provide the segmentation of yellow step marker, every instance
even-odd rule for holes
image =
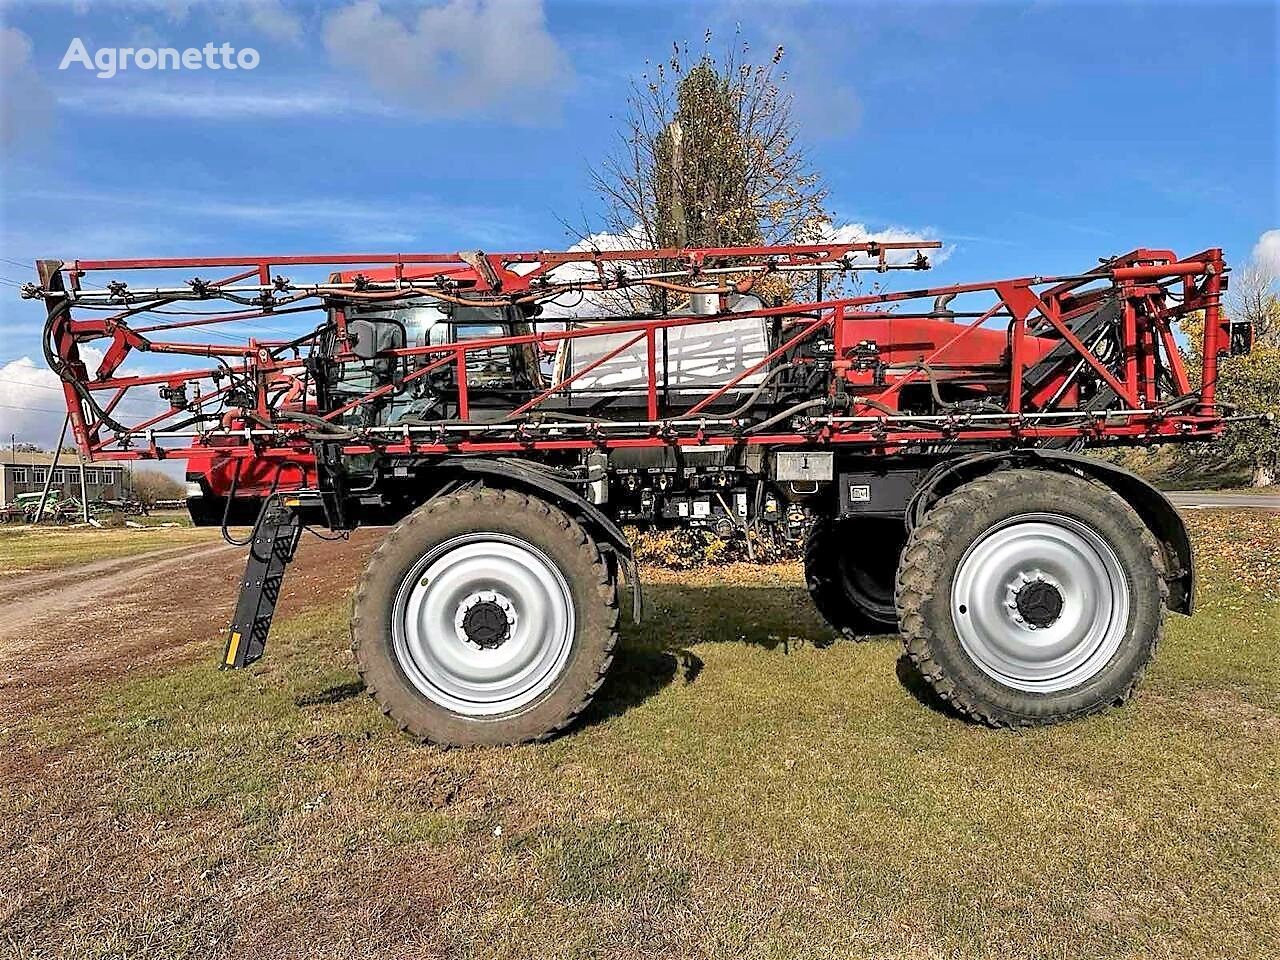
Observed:
[[[233,631],[230,636],[228,647],[225,660],[225,664],[229,666],[234,666],[241,639],[241,633],[238,631]]]

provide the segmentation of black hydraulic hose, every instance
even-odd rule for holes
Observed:
[[[229,532],[229,518],[231,505],[237,492],[239,479],[243,463],[242,459],[236,459],[235,465],[229,490],[225,499],[222,521],[220,527],[220,534],[223,540],[233,546],[245,546],[252,542],[256,535],[257,525],[257,520],[248,540],[240,541],[232,537]]]
[[[788,370],[793,369],[801,365],[794,362],[788,362],[776,367],[767,374],[743,403],[725,415],[729,419],[737,418],[747,411],[759,398],[769,384],[780,374]]]
[[[911,364],[897,365],[890,369],[903,370],[917,370],[925,373],[929,383],[932,397],[934,401],[942,410],[951,411],[963,408],[964,401],[958,402],[947,401],[942,398],[936,372],[930,364],[923,361]],[[975,403],[991,412],[1004,412],[1004,408],[993,402],[979,399]]]
[[[99,425],[105,426],[118,435],[131,437],[135,431],[114,418],[98,403],[92,392],[86,386],[67,371],[67,364],[53,350],[51,346],[52,329],[55,321],[62,315],[70,313],[70,303],[64,300],[53,309],[45,323],[42,347],[46,362],[59,378],[74,389],[77,395],[97,417]],[[227,374],[233,382],[240,379],[223,358],[217,356],[216,362],[226,369]],[[194,423],[194,420],[189,420],[174,429]]]
[[[851,407],[869,407],[883,413],[888,418],[922,429],[929,429],[937,425],[927,421],[919,420],[870,397],[851,397],[850,401]]]
[[[311,414],[300,411],[287,411],[286,416],[317,428],[324,437],[335,439],[353,440],[357,438],[357,434],[345,427]]]
[[[569,482],[582,482],[588,479],[572,471],[536,461],[507,458],[499,458],[498,462],[510,464],[514,467],[533,470]]]
[[[1192,391],[1166,403],[1162,406],[1158,408],[1159,412],[1166,415],[1177,412],[1185,408],[1193,405],[1201,399],[1201,394],[1196,391]]]
[[[118,434],[127,434],[132,431],[110,416],[98,403],[86,386],[66,371],[66,365],[51,347],[52,330],[54,323],[61,315],[70,313],[70,302],[64,298],[49,314],[45,324],[42,346],[46,362],[64,383],[71,385],[82,401],[88,405],[98,417],[99,422]]]
[[[243,460],[237,459],[231,485],[226,498],[220,532],[223,539],[229,544],[240,547],[252,544],[257,537],[268,503],[277,495],[280,482],[284,470],[289,467],[302,470],[294,461],[284,461],[278,465],[270,487],[263,501],[248,538],[242,541],[230,536],[228,523],[230,508],[237,490]]]
[[[867,406],[877,410],[891,417],[901,417],[901,411],[896,410],[881,402],[869,397],[864,398],[860,397],[852,401],[853,406]]]
[[[352,440],[357,439],[357,434],[345,427],[325,420],[320,417],[300,411],[288,411],[286,415],[289,419],[295,420],[316,427],[323,436],[319,439],[331,439]],[[277,424],[262,417],[253,411],[243,410],[242,414],[245,418],[253,421],[266,429],[278,429]],[[308,439],[317,439],[309,436]]]
[[[316,327],[310,332],[302,335],[271,350],[271,355],[277,359],[284,351],[297,348],[317,337],[327,330],[333,327],[332,323],[326,321]]]

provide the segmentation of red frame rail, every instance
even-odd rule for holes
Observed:
[[[1180,259],[1170,251],[1138,249],[1080,274],[1020,278],[866,294],[710,315],[625,315],[584,326],[381,351],[378,357],[423,363],[400,378],[317,417],[302,410],[309,392],[302,352],[314,346],[321,331],[273,341],[250,336],[229,344],[152,337],[329,309],[334,302],[401,302],[419,299],[478,305],[540,304],[573,292],[645,290],[720,295],[722,305],[772,275],[923,269],[922,243],[827,244],[777,247],[505,253],[346,255],[39,261],[39,283],[23,292],[47,304],[46,357],[61,377],[75,440],[85,456],[100,460],[208,457],[291,461],[310,451],[319,431],[347,454],[430,455],[715,444],[860,445],[887,452],[910,445],[962,442],[1023,444],[1063,437],[1130,443],[1211,437],[1224,428],[1214,397],[1217,358],[1231,336],[1220,305],[1226,266],[1218,248]],[[780,346],[686,409],[659,417],[658,331],[730,320],[776,319],[785,331]],[[471,420],[467,360],[479,351],[530,345],[549,350],[568,340],[630,333],[635,335],[549,389],[534,393],[496,423]],[[709,406],[794,347],[828,332],[834,346],[833,383],[827,410],[765,425],[707,414]],[[545,404],[599,364],[641,342],[645,343],[645,420],[561,420]],[[453,365],[459,417],[449,423],[337,428],[338,418],[410,381]],[[1069,343],[1077,371],[1086,366],[1117,395],[1119,406],[1105,411],[1062,410],[1023,388],[1024,379],[1051,344]],[[999,409],[921,417],[898,406],[905,386],[957,374],[1006,377],[1007,389],[989,400]],[[1121,305],[1121,364],[1102,356],[1072,332],[1071,322],[1110,297]],[[86,285],[90,274],[231,268],[221,281],[188,278],[182,286]],[[1203,388],[1193,389],[1179,356],[1173,325],[1191,313],[1203,315]],[[213,359],[216,365],[157,373],[125,374],[120,369],[138,353]],[[118,413],[132,397],[149,388],[162,388],[170,408],[129,424]],[[184,319],[132,326],[131,319],[193,302],[227,301],[239,308],[229,312],[177,311]],[[872,382],[852,357],[869,342],[896,359],[881,383]],[[355,361],[344,311],[335,309],[328,331],[338,346],[335,362]],[[299,284],[273,273],[292,267],[330,267],[328,280]],[[956,317],[944,305],[956,296],[985,297],[986,306]],[[104,359],[90,372],[80,347],[101,343]],[[1158,396],[1161,371],[1174,397]],[[211,404],[220,410],[216,426],[207,422]]]

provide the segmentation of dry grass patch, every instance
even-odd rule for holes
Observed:
[[[103,690],[100,699],[62,715],[55,739],[43,717],[37,768],[0,786],[9,809],[0,925],[19,955],[581,957],[1256,957],[1280,952],[1280,828],[1280,565],[1280,516],[1196,513],[1203,579],[1199,614],[1175,620],[1143,691],[1132,707],[1084,722],[1018,734],[977,728],[923,704],[894,642],[835,643],[810,610],[795,564],[649,575],[647,623],[626,629],[615,671],[582,725],[547,746],[444,752],[399,737],[360,690],[346,652],[345,602],[281,623],[264,664],[246,674],[220,674],[207,661]],[[5,730],[4,750],[21,758],[30,730]]]
[[[0,575],[14,575],[31,572],[55,570],[95,561],[121,558],[178,546],[212,544],[219,540],[219,530],[186,526],[103,529],[88,527],[45,527],[24,526],[11,528],[0,527]]]

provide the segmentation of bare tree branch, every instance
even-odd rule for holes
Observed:
[[[722,246],[768,244],[818,239],[829,227],[826,187],[798,145],[789,96],[782,89],[778,68],[784,56],[780,46],[765,63],[751,63],[749,48],[739,34],[719,57],[711,53],[709,31],[699,54],[692,57],[687,47],[674,45],[670,57],[647,68],[633,83],[616,150],[591,171],[591,186],[603,205],[603,231],[634,239],[637,246]],[[635,303],[636,309],[656,307],[655,303]]]

